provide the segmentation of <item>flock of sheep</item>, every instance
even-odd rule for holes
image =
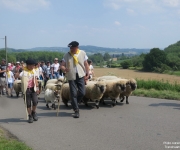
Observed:
[[[88,102],[95,102],[96,108],[99,108],[99,104],[101,103],[105,105],[105,99],[106,101],[109,97],[112,101],[112,106],[116,105],[118,99],[120,99],[120,102],[123,102],[126,97],[126,104],[129,104],[128,99],[128,98],[131,94],[137,87],[137,83],[135,79],[123,79],[119,77],[113,76],[103,76],[101,77],[94,77],[90,80],[89,80],[85,86],[85,95],[83,98],[82,102],[87,106],[88,106]],[[53,103],[52,104],[51,108],[56,109],[55,103],[62,98],[62,102],[68,107],[68,103],[70,100],[70,93],[69,84],[65,81],[64,77],[59,79],[54,79],[48,80],[47,84],[46,84],[44,97],[46,102],[46,107],[49,108],[49,102]],[[14,84],[14,89],[16,93],[16,94],[18,98],[20,91],[21,93],[21,80],[16,80]],[[43,84],[42,80],[38,80],[39,88],[41,92],[43,89]]]
[[[87,106],[88,106],[88,102],[95,102],[96,106],[96,108],[99,108],[99,104],[101,103],[106,104],[105,101],[109,97],[112,101],[112,106],[116,105],[118,98],[122,103],[126,97],[126,104],[129,104],[128,99],[128,98],[131,94],[137,87],[137,83],[135,79],[124,79],[114,76],[103,76],[101,77],[93,77],[90,81],[89,80],[85,86],[85,95],[83,98],[82,102]],[[49,108],[48,102],[52,102],[52,108],[56,109],[55,105],[56,99],[62,98],[62,101],[67,107],[70,100],[70,93],[69,84],[65,82],[64,84],[64,79],[60,78],[61,79],[52,79],[48,81],[45,90],[45,96],[46,106]]]

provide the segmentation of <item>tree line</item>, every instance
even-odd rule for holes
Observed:
[[[104,67],[102,66],[111,67],[122,67],[123,69],[134,68],[140,68],[144,71],[155,72],[159,72],[161,73],[168,70],[171,71],[175,71],[180,70],[180,41],[178,41],[178,42],[169,46],[163,50],[156,48],[151,49],[149,53],[136,56],[128,56],[122,53],[121,55],[111,55],[108,53],[103,54],[101,53],[97,53],[88,56],[95,66],[97,66]],[[37,61],[49,61],[51,62],[56,58],[62,59],[64,54],[59,52],[51,52],[33,51],[29,51],[27,52],[20,52],[8,53],[8,62],[24,61],[28,59],[28,58],[32,58]],[[5,58],[5,51],[1,49],[0,54],[0,59]],[[112,61],[113,57],[117,57],[117,61]]]
[[[7,53],[7,56],[8,62],[26,61],[28,59],[34,59],[36,61],[46,61],[44,62],[48,61],[53,62],[54,58],[58,58],[60,60],[62,59],[64,54],[59,52],[50,52],[34,51],[29,51],[27,52],[21,52]],[[3,58],[5,59],[6,55],[5,57],[5,50],[1,50],[0,53],[0,59],[4,59]]]

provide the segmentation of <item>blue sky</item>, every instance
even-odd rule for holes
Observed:
[[[117,48],[151,48],[156,47],[163,48],[180,40],[180,0],[0,0],[0,38],[5,36],[6,35],[8,39],[8,47],[15,48],[51,47],[58,46],[66,47],[71,40],[77,40],[82,45],[90,45]],[[0,39],[0,48],[4,47],[4,41]]]

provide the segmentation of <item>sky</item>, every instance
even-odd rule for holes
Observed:
[[[82,45],[89,45],[114,48],[152,48],[157,47],[162,49],[180,40],[180,0],[0,0],[0,38],[7,36],[7,46],[11,48],[22,49],[38,47],[65,47],[72,41],[76,40]],[[4,40],[0,39],[0,48],[4,48]]]

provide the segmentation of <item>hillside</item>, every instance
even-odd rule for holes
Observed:
[[[88,45],[86,46],[80,46],[80,49],[84,50],[88,53],[86,54],[102,53],[103,54],[107,52],[110,54],[120,54],[124,53],[125,54],[138,55],[142,53],[147,53],[151,50],[149,49],[144,49],[128,48],[109,48],[93,46]],[[36,48],[26,49],[18,49],[8,48],[8,52],[16,52],[33,51],[51,51],[66,52],[70,49],[67,47],[34,47]]]
[[[164,49],[165,52],[170,53],[179,53],[180,51],[180,41],[179,41],[174,44],[169,45],[168,47]]]

